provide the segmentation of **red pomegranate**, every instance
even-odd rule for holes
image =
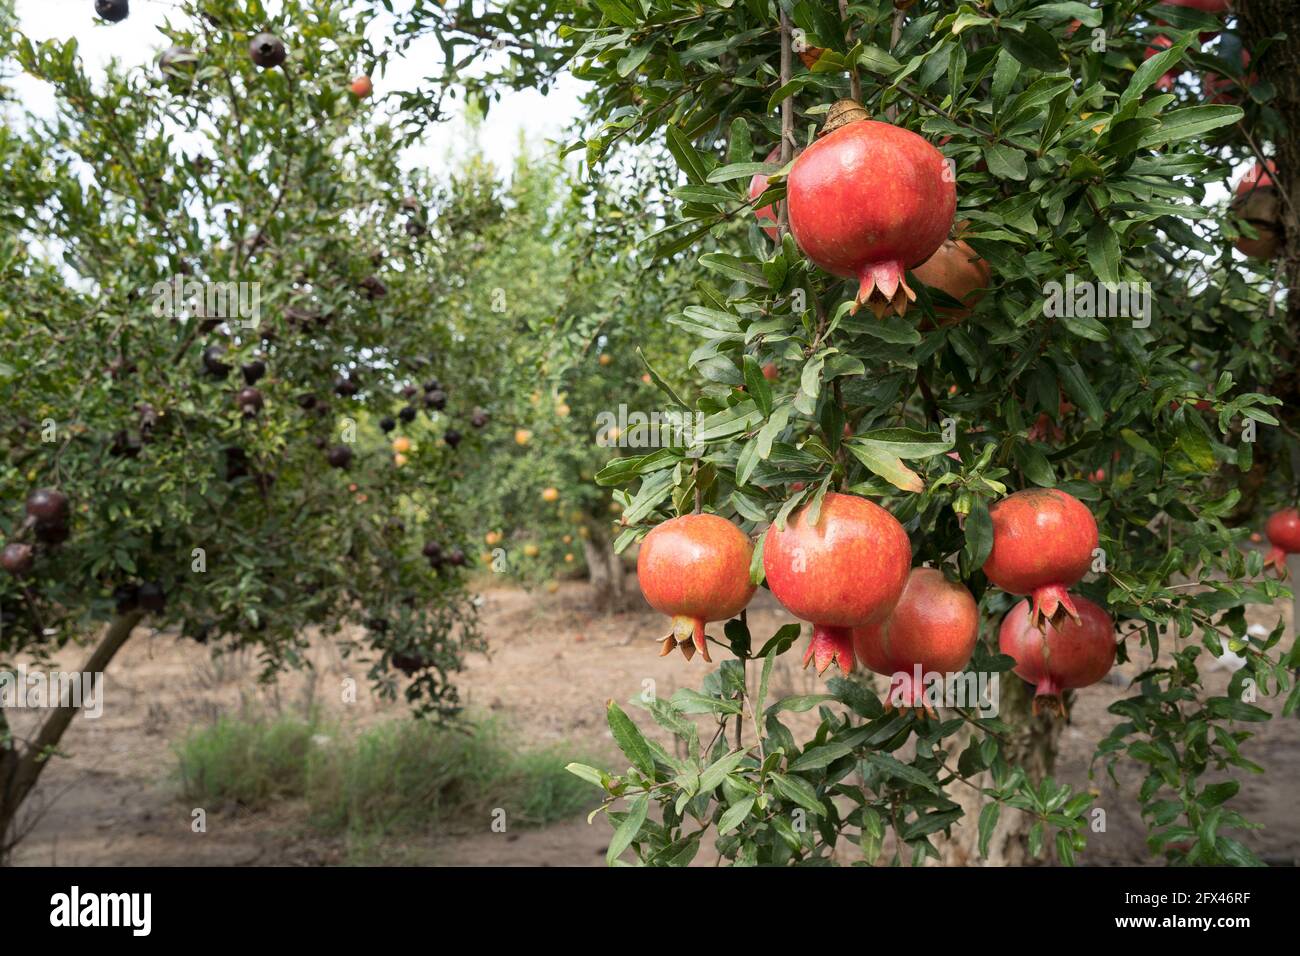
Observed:
[[[1241,237],[1236,240],[1235,247],[1249,257],[1265,260],[1274,258],[1281,247],[1283,235],[1280,200],[1276,186],[1270,174],[1276,175],[1276,165],[1269,160],[1267,172],[1258,164],[1254,165],[1242,179],[1237,188],[1230,208],[1233,213],[1251,224],[1258,234],[1258,238]]]
[[[779,205],[775,202],[754,210],[755,217],[760,221],[767,220],[771,221],[774,225],[762,227],[764,232],[775,242],[778,236],[778,230],[776,226],[779,220]],[[769,181],[767,176],[760,173],[754,175],[751,181],[749,189],[749,197],[751,202],[756,200],[767,190]],[[764,163],[771,163],[779,161],[781,150],[779,145],[764,158]]]
[[[947,238],[933,255],[922,264],[912,269],[913,275],[928,287],[939,289],[953,299],[962,303],[964,307],[935,306],[935,311],[945,326],[968,317],[981,297],[979,290],[986,288],[991,280],[990,266],[966,242]]]
[[[889,512],[865,498],[831,492],[825,496],[816,524],[811,523],[806,505],[791,518],[783,531],[773,526],[767,533],[763,556],[766,579],[773,594],[792,615],[813,623],[813,634],[802,663],[814,662],[819,675],[836,661],[844,673],[851,673],[854,660],[852,628],[882,620],[893,608],[902,593],[908,577],[911,560],[911,544],[903,527]]]
[[[1082,596],[1074,596],[1078,612],[1075,619],[1051,625],[1043,632],[1030,622],[1030,601],[1023,601],[1014,606],[1004,618],[999,631],[999,650],[1017,661],[1013,672],[1036,687],[1033,710],[1036,715],[1044,702],[1064,716],[1063,691],[1092,685],[1104,678],[1114,663],[1116,648],[1113,622],[1105,610]]]
[[[1076,498],[1062,490],[1044,488],[1015,492],[990,507],[993,530],[993,545],[983,569],[990,582],[1009,593],[1032,596],[1031,622],[1040,629],[1049,623],[1058,624],[1067,614],[1077,622],[1080,618],[1068,590],[1089,570],[1099,539],[1098,529],[1091,511]]]
[[[653,608],[673,618],[673,630],[663,641],[661,657],[678,645],[689,661],[698,649],[705,661],[711,661],[705,635],[705,623],[731,619],[748,604],[755,590],[748,573],[753,548],[747,536],[730,521],[713,514],[692,514],[672,519],[654,527],[641,544],[637,565],[638,580],[644,596]]]
[[[917,266],[938,250],[950,232],[956,207],[955,178],[942,154],[922,137],[902,127],[866,119],[848,120],[807,148],[794,163],[787,181],[790,229],[803,251],[817,266],[837,276],[860,279],[854,310],[866,303],[879,319],[890,313],[903,314],[915,295],[905,282],[905,270]],[[864,115],[865,111],[850,102],[840,110],[841,115]]]
[[[1300,512],[1295,508],[1288,508],[1272,514],[1266,523],[1265,531],[1271,547],[1265,561],[1265,567],[1273,567],[1279,578],[1286,578],[1288,573],[1287,555],[1300,552]]]
[[[921,707],[928,713],[934,712],[925,690],[924,675],[957,673],[963,670],[971,657],[978,635],[979,616],[976,601],[962,584],[949,581],[940,570],[922,567],[911,570],[902,594],[890,615],[882,622],[865,625],[853,631],[853,644],[856,654],[870,670],[892,678],[886,706],[898,705],[900,709]]]

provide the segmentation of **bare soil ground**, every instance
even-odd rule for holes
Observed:
[[[509,828],[501,834],[485,818],[480,829],[401,839],[362,849],[309,828],[302,808],[291,800],[256,814],[229,808],[206,808],[206,833],[191,829],[194,810],[179,797],[174,746],[192,727],[226,713],[304,712],[316,706],[346,730],[402,716],[406,707],[369,697],[361,664],[342,660],[326,641],[314,642],[312,671],[287,675],[271,688],[256,684],[256,662],[249,658],[214,659],[197,644],[141,629],[109,669],[103,717],[76,720],[63,743],[72,760],[55,760],[43,778],[35,801],[44,813],[17,852],[15,863],[33,865],[323,865],[367,862],[463,865],[601,866],[611,828],[603,818],[588,825],[583,817],[542,829]],[[502,714],[529,745],[553,746],[623,767],[603,720],[606,699],[626,701],[649,691],[668,697],[680,686],[696,687],[709,664],[656,655],[665,620],[648,610],[608,616],[589,609],[586,584],[569,583],[554,595],[493,588],[483,593],[483,624],[492,650],[472,657],[458,683],[472,711]],[[1292,806],[1300,781],[1300,720],[1282,719],[1246,728],[1257,733],[1243,751],[1268,772],[1245,778],[1234,806],[1265,827],[1242,839],[1273,863],[1294,863],[1300,855],[1300,826]],[[1063,737],[1056,776],[1077,786],[1088,786],[1093,747],[1117,720],[1105,711],[1149,661],[1141,659],[1116,670],[1111,680],[1079,694]],[[1147,854],[1135,796],[1142,772],[1130,764],[1115,787],[1100,770],[1092,783],[1107,814],[1107,832],[1091,834],[1082,862],[1097,865],[1159,863]],[[799,669],[793,652],[778,662],[772,695],[817,692],[819,679]],[[790,618],[769,599],[750,608],[751,631],[761,641]],[[1270,627],[1291,608],[1261,609],[1250,620]],[[340,689],[348,676],[363,688],[357,703],[343,704]],[[1211,690],[1221,691],[1230,675],[1217,669],[1210,678]],[[69,652],[61,663],[69,669],[79,666],[81,653]],[[706,846],[696,865],[713,865],[717,856]],[[1261,705],[1278,712],[1282,702],[1264,699]]]

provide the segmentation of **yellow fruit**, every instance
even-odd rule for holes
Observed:
[[[518,445],[522,446],[527,445],[530,441],[533,433],[529,430],[520,428],[515,431],[514,439]]]
[[[482,563],[486,565],[491,563],[493,559],[493,556],[491,552],[485,552],[480,553],[480,558]]]
[[[410,439],[404,436],[400,436],[392,442],[392,450],[397,453],[402,454],[411,451],[411,443]]]
[[[541,394],[535,391],[530,397],[530,402],[535,405],[540,403],[541,399]]]
[[[485,543],[490,546],[494,546],[502,541],[502,534],[497,531],[490,531],[484,535]]]
[[[602,353],[599,357],[599,364],[602,366],[609,366],[612,362],[612,356],[606,353]]]
[[[554,580],[550,580],[545,585],[547,593],[555,594],[559,589],[559,582]]]
[[[584,539],[589,538],[590,532],[588,528],[584,526],[578,528],[578,536]]]
[[[394,454],[394,462],[397,467],[405,466],[409,460],[407,456],[400,453]]]
[[[524,545],[523,552],[526,557],[536,557],[539,553],[539,547],[532,543]]]
[[[559,497],[560,497],[558,489],[554,487],[547,487],[542,492],[542,497],[545,502],[552,503],[558,501]]]
[[[566,417],[570,414],[571,410],[569,405],[562,403],[557,405],[555,410],[558,417]]]
[[[575,559],[573,553],[566,553],[564,556],[565,563],[572,563]]]
[[[562,541],[565,545],[571,544],[573,540],[573,536],[568,534],[563,536]]]

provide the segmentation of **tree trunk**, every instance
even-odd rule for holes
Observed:
[[[953,828],[951,839],[939,834],[936,842],[943,865],[1019,866],[1035,862],[1028,852],[1028,832],[1034,821],[1028,814],[1003,806],[986,855],[979,852],[978,822],[983,806],[990,801],[977,788],[992,787],[991,774],[984,772],[969,779],[973,787],[955,782],[948,787],[948,796],[963,808],[964,816]],[[1000,702],[999,717],[1011,727],[1010,735],[1002,742],[1002,751],[1009,765],[1022,768],[1034,785],[1052,774],[1065,720],[1049,716],[1033,717],[1031,711],[1033,688],[1009,671],[1000,676]],[[951,737],[951,767],[970,740],[981,734],[969,727]]]
[[[620,613],[636,606],[640,593],[636,587],[629,584],[622,558],[615,552],[612,541],[592,536],[582,539],[584,555],[590,576],[593,605],[606,613]]]
[[[23,746],[9,736],[7,722],[0,712],[0,863],[4,862],[23,835],[17,827],[19,810],[34,788],[50,757],[56,750],[64,734],[79,710],[78,706],[53,707],[37,730],[34,737]],[[129,637],[144,615],[141,610],[115,616],[81,670],[83,674],[101,675]]]

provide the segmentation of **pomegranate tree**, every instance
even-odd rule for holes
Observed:
[[[748,574],[753,549],[747,536],[731,522],[714,514],[692,514],[672,519],[655,527],[643,540],[637,562],[637,574],[643,595],[653,608],[673,618],[672,631],[663,639],[661,655],[667,655],[677,645],[689,661],[697,650],[706,662],[711,660],[704,628],[707,622],[729,620],[746,607],[756,590]]]
[[[886,707],[895,704],[901,708],[920,708],[933,713],[931,703],[927,697],[922,675],[956,673],[964,669],[970,659],[978,637],[979,617],[977,604],[968,589],[960,583],[949,580],[940,569],[921,567],[911,571],[899,600],[886,619],[854,629],[853,641],[856,654],[869,670],[891,678]]]
[[[1013,672],[1036,688],[1033,707],[1035,714],[1045,705],[1064,715],[1063,692],[1094,685],[1108,674],[1116,657],[1116,642],[1113,621],[1105,610],[1086,598],[1076,595],[1073,599],[1076,611],[1072,618],[1040,628],[1032,619],[1030,601],[1021,601],[1007,613],[999,629],[999,650],[1017,661]]]
[[[906,283],[905,271],[920,264],[938,250],[950,231],[956,206],[955,180],[942,154],[925,139],[905,128],[864,118],[866,113],[851,103],[841,109],[848,120],[810,146],[795,161],[787,180],[790,228],[801,249],[817,266],[835,275],[860,281],[853,309],[866,304],[878,318],[890,313],[904,314],[916,295]]]
[[[813,632],[802,661],[805,667],[812,661],[819,675],[836,661],[845,674],[852,672],[854,661],[852,628],[885,618],[899,598],[907,579],[911,558],[910,542],[902,526],[887,511],[865,498],[828,492],[818,514],[809,506],[800,510],[783,529],[774,527],[766,535],[763,557],[765,575],[772,593],[794,616],[813,623]]]
[[[1058,489],[1043,488],[1017,492],[999,501],[989,509],[993,527],[992,548],[983,566],[984,573],[994,585],[1013,594],[1031,596],[1030,621],[1035,628],[1057,623],[1067,615],[1077,622],[1080,617],[1068,589],[1086,574],[1092,563],[1099,539],[1097,524],[1090,510],[1075,497]]]

